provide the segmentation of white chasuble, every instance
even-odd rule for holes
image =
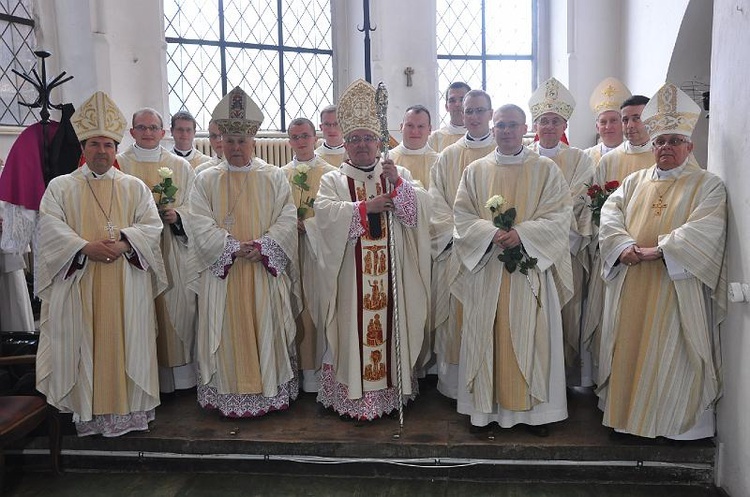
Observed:
[[[149,191],[142,182],[113,168],[105,175],[96,179],[85,165],[73,173],[55,178],[50,184],[40,204],[39,245],[35,260],[37,290],[43,302],[37,368],[37,388],[46,395],[49,403],[65,412],[74,412],[74,421],[87,422],[99,415],[124,415],[151,410],[159,404],[158,379],[156,361],[156,328],[154,297],[166,288],[166,276],[159,247],[161,222]],[[136,264],[122,256],[111,263],[93,262],[79,253],[88,241],[118,238],[125,236],[135,252]]]
[[[290,400],[296,397],[297,382],[294,363],[295,320],[292,308],[299,308],[298,295],[294,293],[297,265],[297,239],[296,216],[288,181],[281,169],[254,158],[249,166],[241,168],[230,167],[226,162],[202,172],[197,178],[191,201],[192,230],[195,270],[200,276],[195,287],[198,294],[199,320],[196,342],[196,351],[203,390],[210,392],[204,407],[218,407],[225,416],[257,416],[272,410],[287,408]],[[254,262],[232,255],[231,244],[241,241],[256,241],[266,262]],[[270,267],[279,268],[274,276]]]
[[[420,355],[425,333],[429,303],[429,241],[424,206],[426,192],[410,184],[411,177],[406,169],[398,168],[403,182],[397,187],[396,208],[393,225],[394,233],[389,233],[385,215],[381,214],[359,217],[359,203],[385,192],[385,182],[381,178],[382,167],[378,161],[372,171],[363,171],[348,164],[322,177],[319,195],[315,203],[316,217],[321,235],[320,253],[324,278],[320,290],[325,299],[326,329],[329,349],[326,354],[332,371],[326,372],[326,365],[318,400],[342,413],[363,419],[372,419],[394,410],[400,401],[396,394],[396,361],[401,361],[403,394],[408,398],[416,394],[412,381],[412,372]],[[401,340],[401,356],[397,356],[393,336],[396,318],[391,279],[395,273],[398,287],[398,315]],[[389,237],[393,237],[396,248],[396,260],[391,260],[388,250]],[[399,199],[400,195],[412,199],[402,204]]]
[[[456,227],[455,250],[462,264],[461,272],[452,289],[464,306],[459,376],[458,410],[472,416],[472,424],[483,425],[496,420],[503,428],[519,423],[542,424],[564,419],[567,415],[562,350],[562,332],[559,307],[571,297],[572,281],[567,233],[570,226],[571,201],[567,184],[554,163],[526,149],[521,163],[499,163],[494,155],[473,163],[466,169],[456,197],[455,210]],[[485,205],[488,198],[501,193],[508,200],[500,209],[516,208],[517,215],[514,226],[528,255],[538,259],[537,267],[529,270],[528,279],[518,270],[510,274],[497,257],[501,250],[491,242],[497,230],[492,221],[493,214]]]

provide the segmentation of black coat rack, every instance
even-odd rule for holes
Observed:
[[[44,50],[38,50],[33,53],[41,59],[41,78],[35,67],[31,71],[31,76],[12,69],[12,72],[34,86],[38,94],[36,100],[32,103],[19,102],[20,105],[33,109],[40,108],[40,112],[42,131],[42,146],[41,150],[42,166],[46,183],[49,181],[52,169],[49,163],[49,159],[47,137],[47,127],[49,123],[50,112],[50,108],[59,110],[63,109],[64,104],[54,104],[50,102],[51,91],[55,88],[73,79],[73,76],[66,77],[66,72],[64,71],[60,74],[48,82],[46,72],[46,59],[52,54]]]

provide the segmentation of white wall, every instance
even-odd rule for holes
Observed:
[[[723,177],[728,191],[729,205],[727,277],[729,281],[750,282],[750,179],[750,139],[748,133],[750,126],[750,95],[747,90],[747,82],[750,77],[750,13],[750,0],[714,0],[711,74],[711,97],[708,169]],[[750,424],[747,419],[750,408],[750,337],[747,332],[750,327],[750,304],[729,304],[728,316],[722,328],[722,342],[724,374],[724,396],[718,405],[718,433],[720,462],[718,470],[718,483],[733,497],[750,496]]]
[[[435,96],[438,92],[436,71],[437,65],[435,31],[435,0],[371,0],[370,5],[370,20],[375,30],[370,32],[371,44],[371,67],[372,83],[376,86],[381,80],[385,83],[389,96],[388,119],[389,128],[394,136],[400,136],[398,130],[406,107],[419,103],[429,108],[435,124],[438,117]],[[364,34],[357,29],[363,27],[363,15],[362,2],[357,1],[333,0],[334,14],[344,21],[338,25],[340,46],[336,46],[339,57],[348,62],[339,66],[337,70],[339,81],[338,94],[344,91],[351,82],[358,78],[364,78]],[[415,72],[412,76],[413,86],[407,88],[404,70],[410,66]]]

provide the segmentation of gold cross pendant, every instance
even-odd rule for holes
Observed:
[[[662,202],[662,198],[660,197],[657,202],[654,202],[651,207],[654,209],[656,209],[655,214],[657,216],[661,216],[662,212],[667,206],[668,205]]]

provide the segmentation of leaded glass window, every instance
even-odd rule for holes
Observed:
[[[485,90],[491,95],[494,107],[507,103],[515,103],[525,108],[533,89],[533,83],[536,77],[537,45],[537,0],[437,0],[436,25],[438,67],[439,106],[442,123],[448,123],[448,116],[444,108],[444,91],[452,81],[463,81],[473,88]]]
[[[37,59],[33,52],[36,48],[36,39],[34,31],[33,8],[33,0],[0,0],[0,79],[0,125],[30,125],[39,119],[29,107],[23,106],[18,102],[32,103],[36,101],[37,95],[33,86],[12,72],[13,68],[20,73],[30,73],[37,65]]]
[[[185,109],[195,116],[200,128],[207,129],[211,112],[222,97],[235,86],[241,86],[262,109],[265,116],[261,129],[285,131],[288,122],[297,117],[306,117],[315,121],[319,105],[333,102],[333,62],[330,0],[164,0],[170,113]]]

